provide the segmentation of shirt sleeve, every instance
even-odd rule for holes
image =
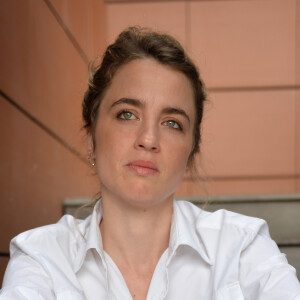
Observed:
[[[25,254],[20,251],[15,251],[8,264],[5,274],[3,282],[2,289],[0,293],[0,300],[56,300],[53,290],[52,285],[53,285],[51,280],[41,265],[32,258]]]
[[[252,237],[251,241],[244,251],[242,253],[240,263],[240,267],[241,287],[246,299],[267,300],[300,300],[300,285],[296,275],[296,271],[295,268],[288,264],[285,254],[281,253],[274,241],[270,238],[266,224],[264,224],[262,230]]]

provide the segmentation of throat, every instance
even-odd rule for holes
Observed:
[[[173,210],[173,201],[166,202],[158,208],[143,210],[127,210],[118,206],[114,206],[112,202],[108,202],[103,201],[103,217],[100,224],[100,228],[104,250],[110,257],[121,273],[134,300],[144,300],[146,299],[151,280],[158,262],[169,245],[170,233]]]
[[[168,246],[169,242],[171,224],[173,209],[173,202],[166,202],[161,206],[145,210],[136,210],[120,208],[112,203],[103,201],[103,217],[100,225],[100,229],[102,237],[104,250],[116,261],[120,260],[124,262],[129,266],[139,265],[149,261],[151,266],[153,261],[156,262]]]
[[[147,298],[153,277],[154,276],[158,276],[162,279],[165,274],[164,269],[162,266],[166,264],[167,252],[164,252],[157,262],[152,262],[151,265],[149,260],[139,265],[137,264],[133,266],[129,266],[126,262],[120,262],[114,269],[119,271],[124,280],[129,293],[131,294],[133,300],[144,300]],[[163,280],[159,280],[156,277],[155,282],[163,282]],[[154,292],[157,293],[157,286]],[[162,288],[164,286],[159,286]],[[111,256],[109,259],[111,260]]]

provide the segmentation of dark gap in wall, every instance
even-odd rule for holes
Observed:
[[[0,252],[0,257],[8,257],[11,255],[7,252]]]
[[[278,245],[277,243],[278,247],[284,247],[289,248],[296,247],[294,248],[300,247],[300,243],[278,243]]]

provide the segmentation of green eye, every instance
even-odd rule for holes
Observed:
[[[175,121],[171,120],[167,121],[164,123],[169,127],[176,129],[180,129],[180,128],[179,124]]]
[[[129,120],[133,118],[133,114],[131,112],[125,111],[126,112],[122,112],[120,115],[121,120],[122,119]]]

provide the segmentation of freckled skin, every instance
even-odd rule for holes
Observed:
[[[114,76],[111,84],[105,94],[100,106],[95,134],[95,153],[97,173],[101,182],[101,193],[104,198],[111,198],[115,200],[145,209],[171,198],[182,181],[193,142],[193,127],[195,120],[195,112],[192,87],[188,79],[181,73],[150,59],[139,59],[131,62],[120,68]],[[150,161],[156,165],[159,171],[149,176],[140,176],[126,165],[134,160],[141,160]],[[139,107],[129,104],[119,104],[112,107],[113,103],[122,98],[128,98],[137,99],[143,106]],[[162,112],[165,107],[175,107],[185,111],[191,122],[181,115]],[[178,129],[178,124],[182,125],[182,130]],[[122,110],[127,111],[122,114]]]

